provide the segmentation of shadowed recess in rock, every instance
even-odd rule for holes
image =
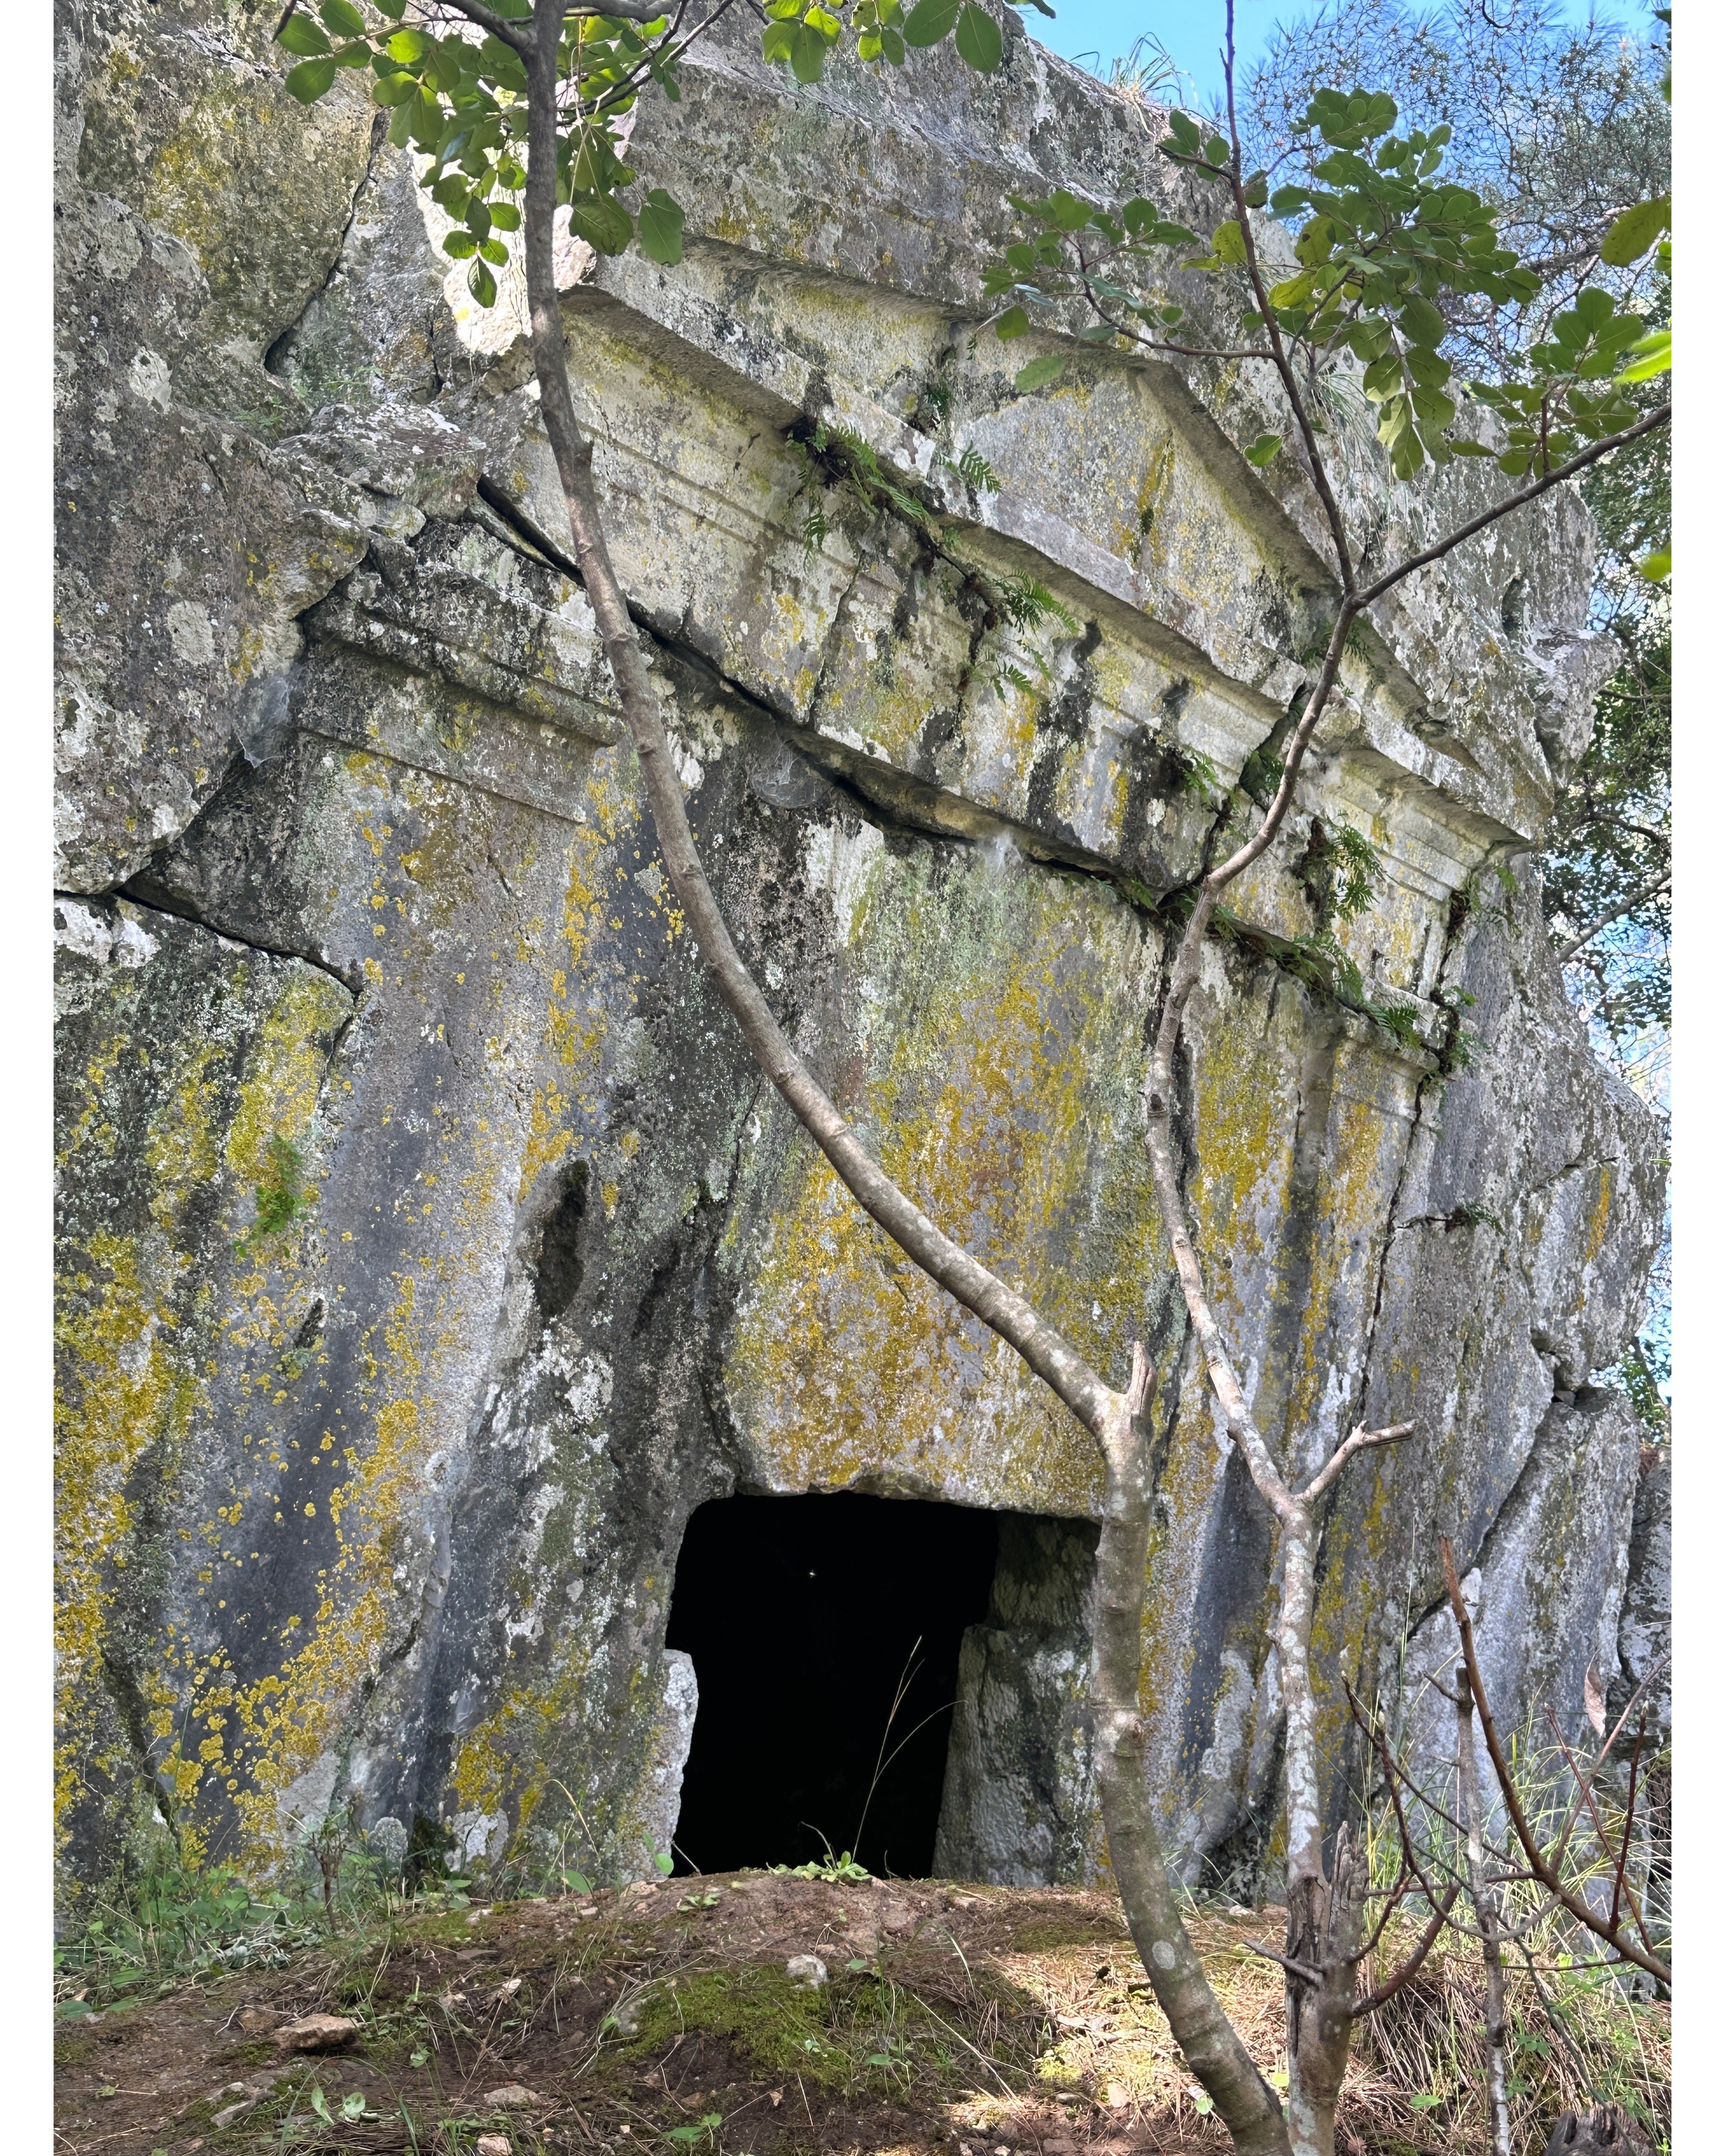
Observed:
[[[955,1506],[846,1494],[722,1498],[701,1507],[691,1518],[679,1558],[666,1643],[692,1656],[700,1691],[676,1838],[680,1871],[802,1862],[823,1854],[823,1839],[877,1872],[925,1876],[932,1864],[963,1631],[985,1616],[997,1558],[996,1516]]]

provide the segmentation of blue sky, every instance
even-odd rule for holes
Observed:
[[[1055,52],[1102,72],[1110,60],[1127,51],[1142,31],[1153,31],[1194,85],[1196,103],[1206,106],[1222,88],[1220,55],[1225,19],[1224,0],[1050,0],[1058,12],[1053,22],[1026,6],[1021,14],[1031,35]],[[1317,0],[1235,0],[1236,46],[1241,60],[1249,60],[1260,49],[1278,20],[1295,23],[1317,13]],[[1620,0],[1620,4],[1601,7],[1597,12],[1628,20],[1641,13],[1635,0]],[[1590,11],[1587,0],[1566,0],[1561,12],[1572,20],[1585,20]]]

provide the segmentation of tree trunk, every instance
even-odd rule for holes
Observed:
[[[529,62],[530,137],[523,235],[532,349],[542,418],[562,483],[577,562],[629,729],[665,869],[700,950],[757,1060],[858,1202],[921,1268],[1011,1345],[1099,1441],[1107,1470],[1108,1496],[1097,1561],[1100,1604],[1096,1661],[1101,1807],[1123,1904],[1150,1980],[1183,2055],[1229,2128],[1241,2156],[1290,2156],[1280,2107],[1219,2005],[1184,1931],[1156,1836],[1144,1777],[1143,1730],[1137,1714],[1148,1511],[1148,1450],[1136,1420],[1148,1372],[1138,1350],[1132,1398],[1112,1390],[1026,1301],[942,1232],[873,1161],[790,1044],[735,947],[696,851],[652,681],[608,554],[593,475],[592,445],[578,423],[570,388],[552,241],[556,205],[557,45],[568,0],[534,0],[534,50]]]
[[[1465,1669],[1457,1681],[1458,1776],[1466,1838],[1466,1859],[1469,1893],[1480,1927],[1486,1977],[1485,2027],[1488,2048],[1488,2092],[1491,2156],[1512,2156],[1505,2061],[1506,2024],[1505,1990],[1497,1896],[1485,1876],[1482,1800],[1474,1738],[1473,1702]]]
[[[1106,1445],[1108,1476],[1105,1514],[1097,1549],[1093,1686],[1097,1788],[1111,1868],[1132,1935],[1157,1999],[1194,2075],[1209,2093],[1241,2156],[1291,2156],[1281,2102],[1260,2072],[1214,1994],[1185,1931],[1159,1844],[1146,1779],[1145,1735],[1140,1709],[1142,1620],[1151,1498],[1148,1446],[1137,1418],[1147,1370],[1140,1349],[1132,1394]]]
[[[1333,2156],[1335,2117],[1352,2040],[1356,1963],[1367,1881],[1364,1862],[1346,1825],[1337,1833],[1332,1876],[1325,1876],[1315,1709],[1309,1663],[1318,1531],[1310,1502],[1291,1497],[1284,1515],[1282,1603],[1277,1629],[1277,1649],[1286,1718],[1285,1774],[1287,1841],[1286,2002],[1290,2134],[1295,2156]]]

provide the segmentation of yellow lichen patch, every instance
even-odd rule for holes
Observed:
[[[1610,1228],[1615,1184],[1614,1164],[1609,1161],[1601,1163],[1598,1169],[1598,1192],[1588,1223],[1583,1249],[1581,1272],[1592,1266],[1600,1253]]]
[[[577,1727],[582,1719],[590,1676],[590,1657],[576,1640],[563,1641],[554,1669],[530,1681],[506,1686],[498,1704],[461,1742],[452,1771],[451,1780],[463,1808],[493,1812],[509,1807],[518,1830],[528,1825],[555,1770],[554,1758],[558,1740]]]
[[[228,1792],[239,1820],[243,1859],[264,1866],[280,1858],[290,1825],[282,1809],[294,1784],[310,1772],[346,1725],[360,1691],[374,1676],[399,1624],[390,1576],[402,1522],[408,1517],[423,1471],[427,1419],[414,1391],[385,1396],[372,1414],[370,1447],[351,1447],[341,1455],[346,1477],[329,1489],[325,1506],[333,1554],[316,1573],[309,1610],[287,1625],[281,1642],[288,1650],[275,1671],[244,1684],[219,1666],[209,1669],[196,1694],[194,1726],[204,1732],[197,1764],[211,1783],[239,1775],[239,1787]],[[395,1301],[382,1323],[384,1355],[370,1359],[372,1378],[411,1384],[423,1373],[422,1343],[426,1327],[412,1276],[398,1276]]]
[[[1291,1094],[1284,1059],[1241,1036],[1260,1005],[1256,998],[1234,1005],[1224,1025],[1218,1012],[1195,1012],[1188,1030],[1199,1040],[1193,1117],[1198,1160],[1189,1197],[1200,1241],[1226,1255],[1235,1275],[1252,1274],[1268,1255],[1281,1209],[1292,1146],[1297,1101]],[[1233,1303],[1240,1282],[1224,1277],[1211,1283],[1219,1304]]]
[[[567,1098],[554,1084],[536,1087],[530,1118],[527,1141],[523,1151],[516,1194],[518,1203],[524,1199],[542,1173],[560,1163],[567,1154],[575,1139],[565,1120],[570,1105]]]
[[[146,1250],[136,1238],[103,1234],[91,1237],[86,1252],[90,1270],[62,1283],[57,1312],[55,1638],[57,1707],[55,1814],[59,1831],[85,1782],[100,1695],[97,1671],[117,1573],[128,1563],[133,1514],[126,1481],[141,1456],[152,1446],[177,1459],[190,1422],[199,1386],[172,1350],[176,1323],[170,1297],[185,1260],[161,1245]]]
[[[268,1171],[271,1139],[296,1143],[305,1137],[315,1114],[327,1065],[327,1040],[347,1016],[351,1005],[347,994],[324,973],[309,968],[295,968],[285,977],[281,994],[272,1003],[256,1035],[234,1116],[222,1149],[227,1166],[242,1180],[255,1183]]]
[[[219,1111],[221,1084],[227,1073],[217,1064],[221,1045],[208,1037],[182,1045],[185,1059],[176,1083],[150,1122],[144,1156],[151,1176],[151,1211],[160,1226],[171,1231],[191,1193],[213,1179],[219,1163],[213,1123]]]
[[[1111,1375],[1163,1265],[1134,1111],[1137,1003],[1144,961],[1131,916],[1103,898],[1075,906],[1069,888],[1041,878],[976,869],[964,881],[875,878],[855,917],[859,963],[869,973],[870,1006],[893,1014],[845,1104],[880,1144],[882,1163],[947,1231],[1019,1286]],[[1092,1442],[1015,1358],[902,1258],[817,1159],[798,1147],[787,1160],[727,1358],[726,1382],[773,1481],[785,1486],[839,1486],[876,1472],[909,1484],[963,1486],[977,1502],[1087,1510],[1097,1472]]]

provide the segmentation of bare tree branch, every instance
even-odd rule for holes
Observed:
[[[1386,572],[1358,593],[1361,606],[1369,604],[1411,573],[1440,559],[1471,536],[1568,480],[1618,449],[1667,424],[1672,408],[1667,402],[1631,427],[1594,444],[1527,488],[1474,517],[1446,536]]]
[[[531,57],[534,49],[535,32],[533,27],[521,20],[504,18],[483,3],[483,0],[436,0],[439,11],[447,8],[465,18],[525,57]],[[623,0],[617,12],[625,12],[629,0]]]
[[[1410,1980],[1425,1962],[1449,1917],[1461,1891],[1458,1883],[1446,1887],[1409,1955],[1390,1976],[1354,2004],[1351,2010],[1353,2019],[1360,2019],[1378,2010]]]
[[[1617,1921],[1620,1898],[1624,1892],[1625,1868],[1632,1835],[1637,1789],[1637,1779],[1645,1732],[1645,1719],[1639,1728],[1632,1756],[1622,1840],[1616,1868],[1609,1920],[1614,1925]]]
[[[1332,1485],[1353,1458],[1365,1450],[1402,1441],[1413,1434],[1416,1426],[1412,1423],[1405,1423],[1368,1432],[1363,1424],[1358,1426],[1301,1493],[1303,1502],[1312,1503]]]
[[[1609,1858],[1610,1845],[1589,1779],[1584,1792],[1601,1855]],[[1554,1713],[1548,1702],[1545,1709],[1547,1718],[1573,1775],[1579,1785],[1583,1778],[1569,1744],[1564,1738]],[[1638,1902],[1632,1891],[1626,1891],[1625,1897],[1642,1942],[1651,1953],[1654,1949]],[[1609,1922],[1614,1931],[1616,1928],[1615,1897]]]
[[[1538,1880],[1571,1915],[1616,1951],[1666,1985],[1671,1981],[1669,1966],[1617,1928],[1608,1928],[1582,1897],[1566,1887],[1540,1848],[1526,1817],[1512,1771],[1503,1753],[1479,1670],[1471,1624],[1462,1598],[1451,1542],[1445,1535],[1439,1543],[1451,1609],[1461,1635],[1469,1681],[1489,1755],[1516,1834]]]
[[[1630,897],[1592,921],[1581,932],[1558,950],[1556,956],[1559,965],[1567,964],[1581,949],[1607,927],[1670,887],[1672,874],[1668,871],[1640,888]]]

